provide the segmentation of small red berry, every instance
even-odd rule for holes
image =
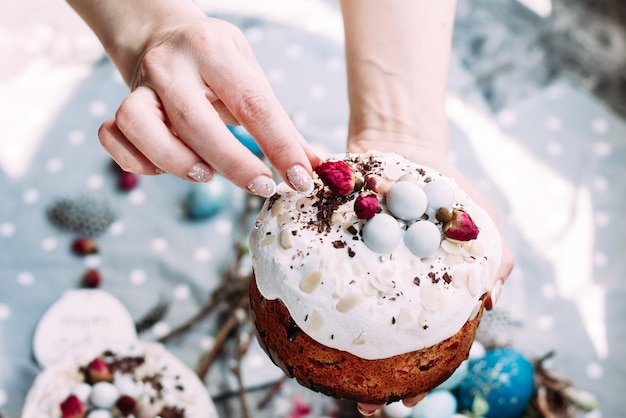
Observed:
[[[139,182],[139,178],[136,174],[124,171],[121,171],[118,176],[118,188],[123,191],[128,191],[133,189],[137,186]]]
[[[101,276],[99,271],[95,269],[89,269],[84,273],[82,277],[81,282],[82,287],[87,288],[98,288],[101,283]]]
[[[96,244],[92,238],[86,237],[79,237],[74,240],[72,244],[72,249],[75,254],[82,256],[92,254],[98,252],[98,248]]]
[[[83,418],[85,415],[85,408],[82,402],[76,395],[71,395],[63,401],[60,405],[61,413],[63,418]]]
[[[380,207],[380,203],[377,195],[365,193],[361,194],[355,199],[354,206],[355,213],[359,219],[369,219],[373,217],[379,211]]]
[[[344,161],[329,161],[321,164],[315,169],[315,171],[323,183],[333,192],[342,196],[348,195],[354,191],[356,180],[354,172]]]

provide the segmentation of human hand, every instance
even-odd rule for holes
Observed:
[[[266,197],[273,195],[275,187],[270,168],[236,139],[225,124],[241,124],[250,132],[273,167],[295,190],[304,191],[312,186],[310,175],[313,166],[319,163],[318,158],[297,130],[275,96],[243,33],[230,23],[200,15],[185,17],[164,25],[147,40],[135,66],[136,70],[130,81],[131,92],[121,104],[114,118],[107,120],[99,129],[99,137],[103,146],[122,169],[139,174],[151,175],[169,173],[187,180],[202,182],[209,181],[217,171],[230,181],[254,194]]]

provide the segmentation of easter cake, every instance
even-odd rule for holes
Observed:
[[[501,255],[501,242],[497,228],[490,216],[450,179],[431,168],[417,164],[396,154],[371,151],[365,154],[334,154],[315,169],[313,190],[306,193],[296,192],[283,183],[264,204],[251,231],[249,242],[254,274],[250,287],[250,306],[260,343],[275,364],[304,386],[337,398],[369,403],[387,403],[428,391],[447,379],[468,355],[488,293],[493,286]]]

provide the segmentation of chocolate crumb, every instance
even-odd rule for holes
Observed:
[[[416,284],[418,286],[420,286],[420,278],[416,276],[413,281],[415,285]]]
[[[337,240],[332,243],[332,244],[334,248],[339,249],[346,247],[344,242],[340,240]]]
[[[347,249],[349,257],[352,258],[356,255],[355,251],[350,247],[347,248]]]

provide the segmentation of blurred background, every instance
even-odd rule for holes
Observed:
[[[571,379],[577,388],[593,393],[601,405],[587,417],[622,417],[626,387],[626,303],[626,239],[626,59],[626,7],[618,0],[459,0],[447,102],[451,128],[451,157],[495,204],[518,262],[504,290],[492,331],[532,359],[554,351],[549,368]],[[237,241],[245,196],[225,183],[212,192],[225,204],[207,219],[189,221],[183,212],[189,200],[190,184],[165,176],[141,179],[134,189],[120,192],[107,155],[100,147],[96,135],[99,124],[113,114],[128,91],[92,33],[64,2],[4,0],[0,17],[0,352],[0,412],[7,418],[16,417],[26,391],[38,369],[31,355],[32,336],[41,315],[69,288],[76,287],[84,268],[98,268],[103,274],[102,288],[117,296],[137,319],[165,297],[169,300],[168,314],[140,336],[146,339],[159,338],[197,311],[234,261],[233,249],[223,243]],[[337,0],[240,0],[218,1],[201,0],[197,3],[208,14],[229,20],[243,29],[280,100],[302,132],[320,151],[343,151],[348,114],[341,16]],[[98,240],[101,251],[97,256],[79,259],[68,250],[73,237],[50,224],[45,212],[60,199],[84,194],[96,195],[107,200],[118,216],[111,229]],[[210,321],[167,346],[190,366],[214,343],[216,321]],[[321,416],[326,399],[287,384],[271,407],[252,416],[290,416],[294,397],[319,406],[308,416]],[[263,385],[281,379],[259,350],[251,349],[246,385]],[[226,400],[235,380],[226,367],[213,371],[210,394]],[[236,416],[237,407],[220,400],[223,416]]]

